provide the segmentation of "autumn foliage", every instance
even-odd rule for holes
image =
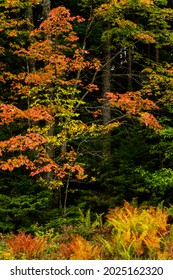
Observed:
[[[162,127],[158,122],[158,121],[151,112],[153,110],[159,109],[158,105],[157,105],[151,100],[147,98],[143,98],[143,96],[142,92],[138,91],[136,92],[127,92],[123,94],[115,93],[106,93],[106,97],[108,98],[109,102],[113,108],[118,108],[120,109],[127,114],[127,116],[131,117],[135,117],[142,123],[143,123],[148,127],[157,131],[158,130],[162,128]]]
[[[60,259],[79,260],[95,260],[100,259],[101,255],[101,248],[98,247],[100,246],[94,245],[89,241],[86,240],[86,239],[79,235],[73,235],[71,236],[72,240],[66,244],[62,243],[59,250],[58,249],[58,254],[57,258]]]
[[[112,226],[112,235],[109,240],[102,239],[104,245],[112,256],[125,259],[134,259],[143,257],[145,258],[146,254],[149,258],[153,258],[157,259],[166,257],[165,252],[163,248],[165,246],[164,242],[165,236],[169,234],[167,222],[167,215],[166,211],[158,208],[150,207],[151,208],[143,207],[137,208],[131,205],[126,201],[123,208],[117,207],[111,210],[107,216],[109,225]]]
[[[29,107],[24,110],[12,104],[0,104],[0,109],[1,125],[6,125],[23,120],[27,120],[30,125],[25,134],[13,136],[10,139],[0,142],[0,153],[1,157],[0,166],[2,170],[12,170],[23,165],[30,169],[32,176],[45,172],[48,173],[53,172],[60,180],[68,174],[76,173],[77,178],[82,178],[84,173],[83,167],[76,163],[76,157],[70,157],[71,153],[76,152],[69,146],[67,151],[63,151],[62,146],[78,134],[79,135],[88,130],[87,125],[74,119],[78,115],[75,111],[77,106],[84,103],[78,97],[80,93],[76,88],[78,85],[82,85],[82,81],[76,78],[76,72],[85,68],[93,69],[101,67],[97,58],[90,62],[84,59],[84,53],[86,52],[79,48],[76,43],[78,36],[73,30],[72,21],[82,22],[84,19],[79,16],[71,17],[69,10],[62,6],[52,10],[46,20],[41,23],[40,27],[30,32],[30,45],[26,48],[21,48],[13,52],[20,57],[26,58],[28,62],[32,60],[35,63],[41,64],[34,71],[20,72],[19,74],[11,76],[11,90],[16,99],[20,96],[30,102]],[[62,155],[60,162],[56,162],[53,158],[48,155],[48,149],[56,151]],[[51,128],[56,124],[60,129],[57,134],[50,134]],[[87,84],[86,90],[91,91],[98,87],[92,84]],[[35,159],[27,154],[28,150],[35,150]],[[8,154],[9,158],[4,161],[2,157]],[[72,158],[69,162],[64,161],[65,158]],[[40,126],[40,121],[44,121],[44,125]]]
[[[87,260],[110,259],[120,259],[124,260],[135,259],[153,259],[164,260],[173,258],[172,252],[173,248],[172,241],[172,227],[168,222],[168,214],[167,209],[156,208],[152,207],[135,207],[126,201],[125,200],[124,206],[115,208],[110,210],[106,217],[106,221],[102,226],[96,227],[92,234],[88,240],[81,235],[74,233],[70,233],[67,237],[68,231],[68,226],[65,233],[54,235],[51,231],[46,233],[42,236],[34,236],[21,232],[17,234],[12,234],[8,237],[3,237],[5,247],[1,253],[2,257],[6,259],[47,259],[70,260]],[[70,230],[75,232],[75,227],[70,229]],[[90,229],[86,228],[86,232]]]
[[[10,83],[11,97],[14,101],[13,104],[0,104],[0,122],[1,126],[27,121],[29,127],[20,135],[15,135],[10,138],[0,142],[0,154],[1,158],[0,165],[0,169],[13,171],[13,169],[24,165],[31,171],[32,176],[42,173],[53,173],[55,177],[60,180],[75,173],[76,178],[81,179],[85,177],[84,172],[84,168],[77,161],[77,156],[73,157],[74,160],[68,161],[71,152],[77,153],[71,142],[75,139],[100,133],[107,133],[122,123],[117,121],[112,121],[106,125],[89,125],[80,119],[80,115],[77,111],[79,107],[85,104],[81,96],[81,92],[78,88],[84,92],[84,97],[87,92],[97,91],[98,87],[93,82],[85,84],[78,73],[87,69],[97,71],[100,69],[101,65],[98,59],[94,58],[87,60],[87,51],[78,47],[78,36],[73,29],[74,22],[80,23],[85,20],[79,16],[71,16],[70,11],[64,7],[60,6],[51,10],[47,19],[42,22],[39,27],[29,31],[28,44],[13,50],[13,54],[18,56],[21,59],[25,59],[28,66],[32,60],[32,71],[25,69],[16,74],[4,73],[3,82],[5,83],[5,77]],[[162,127],[151,112],[159,108],[154,102],[147,98],[144,98],[141,91],[131,91],[123,94],[106,92],[105,96],[113,108],[118,108],[128,116],[136,118],[150,128],[158,130]],[[19,98],[27,100],[27,108],[23,109],[15,102]],[[101,110],[99,109],[93,112],[94,119],[101,116]],[[110,4],[119,6],[125,4],[116,2]],[[27,151],[34,151],[31,156]],[[102,9],[97,12],[102,14]],[[12,6],[16,6],[15,0]],[[131,1],[127,4],[131,5]]]
[[[168,219],[168,211],[173,199],[173,154],[172,150],[173,130],[172,126],[173,110],[173,82],[172,47],[173,35],[172,28],[173,10],[171,1],[161,0],[117,0],[93,1],[87,0],[77,1],[5,0],[0,2],[0,259],[54,259],[58,260],[137,259],[173,259],[173,228]],[[134,196],[140,205],[136,207]],[[163,206],[156,207],[162,200]]]
[[[26,259],[30,260],[31,259],[35,259],[40,258],[41,254],[48,248],[47,239],[45,238],[41,238],[34,236],[34,237],[30,234],[27,235],[23,232],[21,232],[17,235],[11,234],[11,236],[10,237],[6,237],[5,239],[9,247],[5,253],[4,252],[4,257],[10,257],[10,256],[15,259]]]

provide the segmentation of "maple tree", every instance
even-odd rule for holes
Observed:
[[[95,59],[91,62],[84,60],[83,51],[79,49],[76,43],[78,39],[77,34],[73,31],[72,22],[75,20],[79,22],[84,21],[80,16],[71,17],[70,13],[65,7],[59,7],[54,9],[49,13],[49,17],[41,23],[40,27],[30,32],[30,44],[28,48],[21,48],[14,53],[29,60],[34,59],[38,66],[35,72],[21,72],[13,77],[11,84],[11,91],[15,97],[30,98],[29,108],[25,110],[21,110],[17,106],[1,104],[1,125],[10,123],[18,119],[25,118],[32,122],[25,135],[16,135],[7,140],[0,142],[1,154],[1,160],[0,165],[2,170],[12,170],[17,167],[24,165],[31,170],[32,176],[45,172],[53,172],[56,179],[49,182],[49,187],[61,186],[63,178],[74,173],[78,179],[82,179],[84,175],[84,168],[77,163],[77,155],[70,143],[73,139],[77,139],[88,132],[91,128],[84,123],[78,117],[77,107],[84,103],[80,98],[80,92],[76,86],[82,86],[82,81],[76,78],[76,72],[85,68],[94,69],[100,67],[99,61]],[[90,91],[98,88],[92,84],[88,84],[85,90]],[[34,150],[35,154],[34,160],[32,155],[26,154],[28,150]],[[50,134],[51,128],[56,122],[56,132]],[[8,159],[3,160],[4,153],[9,155]],[[48,152],[51,148],[55,154],[53,156]],[[38,123],[42,120],[42,124]]]

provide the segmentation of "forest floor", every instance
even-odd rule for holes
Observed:
[[[29,260],[33,259],[38,260],[105,260],[113,259],[126,260],[154,259],[155,260],[173,260],[173,225],[169,224],[170,218],[170,209],[155,207],[135,207],[126,201],[123,207],[117,207],[110,210],[106,217],[106,221],[102,224],[101,216],[97,215],[94,221],[91,220],[90,211],[88,211],[82,221],[77,226],[69,225],[63,225],[59,232],[55,232],[53,228],[43,232],[39,231],[34,235],[30,233],[20,232],[16,234],[12,233],[0,235],[0,260],[19,260],[24,259]]]

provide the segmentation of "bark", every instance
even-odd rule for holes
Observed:
[[[63,215],[65,216],[66,215],[67,207],[67,201],[69,186],[70,180],[70,176],[69,176],[66,183],[65,195],[64,202]]]
[[[42,3],[43,7],[42,14],[43,21],[47,19],[50,11],[50,4],[51,6],[50,0],[43,0]],[[54,148],[51,144],[47,144],[46,147],[46,152],[47,156],[51,158],[52,159],[54,158],[55,154]],[[53,172],[48,172],[50,173],[45,173],[43,177],[47,184],[49,185],[50,182],[53,178]],[[49,129],[48,134],[48,136],[52,136],[54,135],[54,131],[55,129],[53,124]],[[50,125],[47,123],[46,121],[46,125]],[[44,38],[47,39],[49,38]],[[50,37],[49,39],[51,39]]]
[[[156,47],[156,63],[159,63],[159,48]]]
[[[131,47],[129,47],[128,50],[128,91],[132,91],[132,58]]]
[[[43,0],[43,9],[42,14],[43,20],[46,20],[48,17],[49,11],[50,13],[51,5],[51,1],[49,0]]]
[[[103,123],[104,125],[108,124],[111,120],[111,110],[109,102],[106,97],[106,93],[111,91],[111,70],[110,72],[111,66],[111,59],[110,42],[108,39],[106,43],[105,41],[104,61],[103,63],[104,65],[102,72],[102,93],[104,100],[105,98],[102,110],[103,118]],[[110,136],[111,136],[109,132],[106,136],[106,138],[103,144],[103,153],[106,158],[110,156],[111,155]]]
[[[151,54],[151,44],[148,44],[148,57],[150,60]]]
[[[25,8],[25,14],[27,21],[28,19],[27,29],[30,33],[34,28],[34,19],[32,5],[31,7],[30,5]],[[30,57],[27,61],[27,72],[30,73],[35,73],[36,69],[35,62],[35,60],[31,58]],[[28,105],[28,109],[30,107],[30,103],[31,103],[30,97],[29,96],[27,101]],[[32,125],[31,121],[29,119],[28,121],[28,126],[31,127]]]
[[[29,22],[28,22],[27,26],[27,30],[32,31],[34,27],[34,23],[33,12],[32,6],[28,5],[30,6],[28,6],[25,8],[25,12],[26,20],[27,18]]]
[[[61,212],[62,210],[62,190],[60,186],[58,189],[54,189],[53,192],[54,202],[54,206],[58,207],[60,210]],[[43,0],[43,5],[42,16],[43,20],[46,20],[48,17],[49,13],[51,9],[51,1],[49,0]],[[46,150],[47,156],[51,158],[51,159],[55,159],[55,149],[53,145],[52,144],[48,144],[46,147]],[[44,179],[46,182],[49,187],[50,182],[54,179],[54,175],[53,172],[49,172],[44,174]],[[53,123],[52,125],[49,129],[48,134],[48,136],[54,136],[55,134],[55,126]],[[47,36],[45,39],[51,40],[51,36],[47,35]],[[54,98],[52,97],[50,96],[50,98]]]
[[[87,39],[89,35],[89,32],[91,28],[94,18],[93,11],[93,6],[92,4],[94,3],[91,3],[90,10],[90,14],[87,26],[86,27],[85,34],[83,42],[82,50],[86,50]],[[76,81],[77,79],[77,82],[80,78],[82,70],[80,68],[77,73]],[[75,86],[77,89],[77,84]],[[83,55],[84,57],[84,54]]]
[[[27,20],[28,18],[27,30],[31,32],[34,28],[34,19],[32,6],[27,6],[25,9],[25,15]],[[35,70],[35,60],[30,58],[27,63],[27,69],[28,73],[32,73],[35,72],[36,68]]]

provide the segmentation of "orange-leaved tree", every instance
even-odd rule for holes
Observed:
[[[23,165],[30,170],[32,176],[40,174],[42,179],[44,179],[50,188],[58,188],[62,186],[65,180],[67,189],[71,177],[81,179],[85,177],[84,173],[84,169],[78,161],[77,156],[78,144],[74,145],[74,143],[89,133],[93,133],[95,129],[93,125],[89,126],[80,119],[80,108],[84,103],[82,96],[86,91],[98,90],[96,85],[90,84],[84,85],[82,80],[77,79],[77,71],[82,71],[87,68],[91,71],[95,71],[101,66],[97,59],[88,62],[85,58],[84,51],[77,46],[78,37],[73,28],[73,21],[81,23],[84,19],[79,16],[71,17],[69,10],[62,6],[50,11],[48,18],[40,24],[39,28],[31,30],[27,45],[18,50],[14,50],[14,54],[20,58],[26,66],[22,68],[20,72],[13,75],[11,79],[10,89],[11,93],[15,100],[15,104],[0,104],[0,111],[1,125],[9,126],[14,122],[19,125],[27,120],[28,126],[25,130],[8,138],[0,142],[0,169],[13,171],[12,170]],[[35,64],[35,71],[27,71],[27,62],[32,60]],[[26,109],[21,108],[20,103],[21,99],[26,102]],[[50,175],[49,177],[43,177],[46,173]]]

